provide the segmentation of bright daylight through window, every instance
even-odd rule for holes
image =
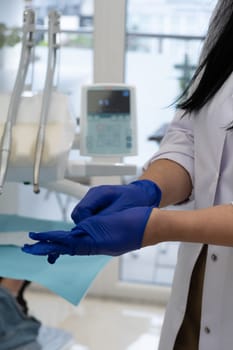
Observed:
[[[0,25],[0,29],[9,28],[13,30],[11,38],[1,43],[1,36],[0,39],[0,49],[2,47],[0,58],[0,64],[5,68],[1,73],[5,76],[1,80],[0,86],[1,90],[10,90],[13,85],[18,64],[18,59],[20,51],[20,43],[17,39],[17,34],[20,39],[20,28],[22,25],[22,17],[23,7],[32,6],[36,12],[36,45],[33,62],[31,67],[32,73],[28,78],[27,82],[34,91],[42,90],[43,86],[46,67],[48,38],[47,34],[48,18],[48,13],[55,8],[61,14],[60,21],[60,26],[61,30],[60,41],[62,49],[59,54],[58,61],[58,70],[55,83],[57,88],[70,96],[76,117],[79,113],[79,104],[80,98],[79,93],[81,85],[92,81],[93,69],[93,32],[94,0],[65,0],[61,1],[55,0],[36,0],[14,1],[10,0],[5,4],[1,3]],[[7,12],[7,17],[4,13]],[[7,44],[10,40],[10,45]],[[18,17],[14,15],[17,13]]]
[[[139,156],[133,160],[142,167],[147,159],[158,149],[158,145],[166,129],[167,125],[174,115],[174,107],[169,107],[182,92],[190,79],[195,69],[210,16],[216,1],[202,0],[144,0],[142,5],[141,0],[128,0],[127,11],[127,30],[126,37],[127,41],[126,64],[126,83],[137,86],[138,116],[139,140]],[[174,242],[170,243],[166,242],[154,247],[150,247],[138,252],[130,253],[121,258],[120,271],[120,279],[129,282],[138,282],[165,285],[171,285],[177,256],[178,243]]]

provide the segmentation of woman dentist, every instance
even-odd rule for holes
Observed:
[[[153,156],[139,180],[127,185],[117,186],[102,186],[91,189],[75,208],[71,216],[76,226],[69,232],[59,231],[54,232],[30,233],[30,237],[38,241],[32,245],[25,245],[23,250],[28,253],[40,255],[48,255],[49,262],[54,263],[60,254],[80,255],[103,254],[116,256],[132,250],[166,241],[181,241],[171,297],[167,309],[159,346],[159,350],[228,350],[232,348],[233,340],[233,207],[233,71],[233,0],[220,0],[213,15],[201,57],[200,64],[190,85],[188,98],[179,100],[177,113],[162,142],[159,152]],[[194,200],[195,209],[188,211],[161,210],[162,207],[187,201],[191,196]]]

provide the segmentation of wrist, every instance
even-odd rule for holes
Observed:
[[[159,243],[163,241],[162,240],[160,237],[160,231],[161,233],[160,224],[161,210],[157,208],[153,208],[153,210],[152,210],[149,218],[146,225],[143,237],[142,246],[143,247],[154,245]]]

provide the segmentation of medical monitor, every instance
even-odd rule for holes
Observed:
[[[137,137],[136,110],[135,91],[134,87],[123,84],[95,84],[91,85],[83,86],[82,91],[80,126],[80,154],[93,157],[106,156],[131,156],[137,154]]]

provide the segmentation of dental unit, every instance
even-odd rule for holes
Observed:
[[[35,48],[34,42],[35,28],[35,14],[33,9],[27,9],[24,13],[24,22],[20,62],[12,94],[0,94],[1,113],[0,118],[1,157],[0,162],[0,193],[2,193],[5,182],[27,183],[32,184],[34,193],[40,193],[40,187],[70,195],[79,199],[83,197],[93,183],[80,182],[80,178],[89,179],[96,177],[118,177],[136,174],[136,165],[124,163],[123,158],[136,155],[137,151],[136,99],[134,87],[123,84],[108,83],[86,85],[81,87],[80,129],[78,129],[75,119],[71,112],[69,96],[59,91],[55,86],[55,73],[59,70],[57,56],[60,49],[59,37],[60,33],[60,14],[56,11],[50,11],[48,20],[48,49],[46,73],[44,87],[42,92],[34,91],[24,93],[25,83],[30,63],[32,59],[32,49]],[[76,152],[73,158],[69,156],[71,150]]]

